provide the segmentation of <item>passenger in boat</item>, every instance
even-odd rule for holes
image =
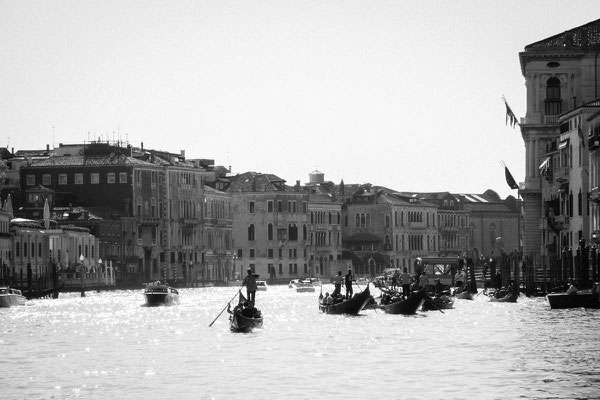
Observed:
[[[333,304],[333,299],[330,295],[327,291],[323,300],[323,305],[329,305]]]
[[[570,283],[569,286],[569,287],[566,292],[568,294],[576,294],[578,290],[575,286],[574,283]]]
[[[348,273],[345,276],[344,280],[346,292],[346,299],[347,299],[351,298],[353,294],[353,290],[352,283],[354,279],[351,269],[348,269]]]
[[[434,283],[435,281],[434,288],[434,294],[437,296],[439,296],[443,295],[445,288],[445,286],[440,282],[440,278],[435,278]]]
[[[242,311],[242,315],[247,318],[260,318],[261,314],[259,310],[254,306],[254,302],[252,301],[248,301],[246,306]]]
[[[341,270],[339,270],[337,275],[333,277],[332,281],[333,281],[335,287],[333,292],[332,295],[334,298],[339,294],[341,293],[341,287],[342,281],[343,279]]]
[[[254,274],[252,274],[251,268],[247,269],[247,273],[246,277],[244,277],[242,284],[246,286],[248,300],[254,302],[255,300],[255,296],[257,288],[256,278]]]
[[[412,278],[406,267],[404,267],[403,272],[400,277],[400,281],[402,286],[403,292],[404,297],[408,297],[410,293],[411,280]]]

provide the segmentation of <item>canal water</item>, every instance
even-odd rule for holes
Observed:
[[[248,334],[230,333],[227,311],[209,328],[211,323],[237,291],[232,287],[181,289],[181,304],[170,307],[143,307],[142,291],[89,292],[83,299],[76,293],[61,294],[60,299],[30,300],[27,306],[0,309],[0,352],[1,356],[0,395],[2,399],[392,399],[600,399],[600,310],[551,310],[545,298],[520,298],[516,304],[490,302],[481,294],[472,301],[457,299],[453,310],[420,312],[415,316],[388,315],[376,310],[363,311],[362,315],[354,317],[321,314],[317,308],[317,293],[297,293],[285,286],[270,286],[267,291],[257,293],[257,305],[264,314],[264,328]],[[331,285],[324,285],[323,291],[332,289]]]

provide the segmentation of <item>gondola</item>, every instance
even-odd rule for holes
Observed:
[[[473,300],[475,296],[478,293],[475,293],[471,292],[467,290],[465,291],[464,291],[454,295],[454,296],[456,299],[460,299]]]
[[[507,302],[516,303],[518,298],[518,292],[515,290],[499,290],[489,295],[488,295],[490,299],[491,302]]]
[[[370,299],[370,291],[368,283],[365,290],[355,295],[351,298],[335,304],[329,305],[324,305],[319,299],[319,309],[323,312],[329,314],[345,314],[356,315],[360,312]]]
[[[397,314],[410,315],[415,314],[417,311],[429,297],[423,289],[411,295],[406,299],[397,301],[387,304],[381,306],[385,313],[393,314]]]
[[[244,317],[241,312],[241,308],[236,308],[230,317],[230,330],[233,332],[249,332],[256,328],[261,328],[263,325],[263,317]]]
[[[452,309],[455,301],[455,296],[438,296],[428,299],[423,304],[421,310],[424,311],[432,311],[446,309]]]

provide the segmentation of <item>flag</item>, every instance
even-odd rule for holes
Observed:
[[[502,98],[505,104],[506,108],[506,116],[505,123],[508,125],[510,122],[510,126],[514,128],[518,123],[517,117],[515,115],[503,96]]]
[[[505,167],[505,175],[506,181],[510,188],[513,189],[518,189],[518,186],[512,175],[506,166]]]

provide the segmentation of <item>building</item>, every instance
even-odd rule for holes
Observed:
[[[591,210],[588,202],[597,172],[591,169],[596,156],[588,154],[585,137],[591,133],[597,121],[596,116],[600,85],[598,78],[598,52],[600,48],[600,19],[528,45],[519,55],[522,73],[525,78],[527,102],[526,116],[520,120],[520,129],[526,147],[525,180],[519,191],[523,201],[523,253],[529,263],[544,271],[556,263],[571,265],[571,253],[582,239],[587,242],[591,239],[590,234],[595,228],[589,221],[588,213],[596,211],[594,206]]]

